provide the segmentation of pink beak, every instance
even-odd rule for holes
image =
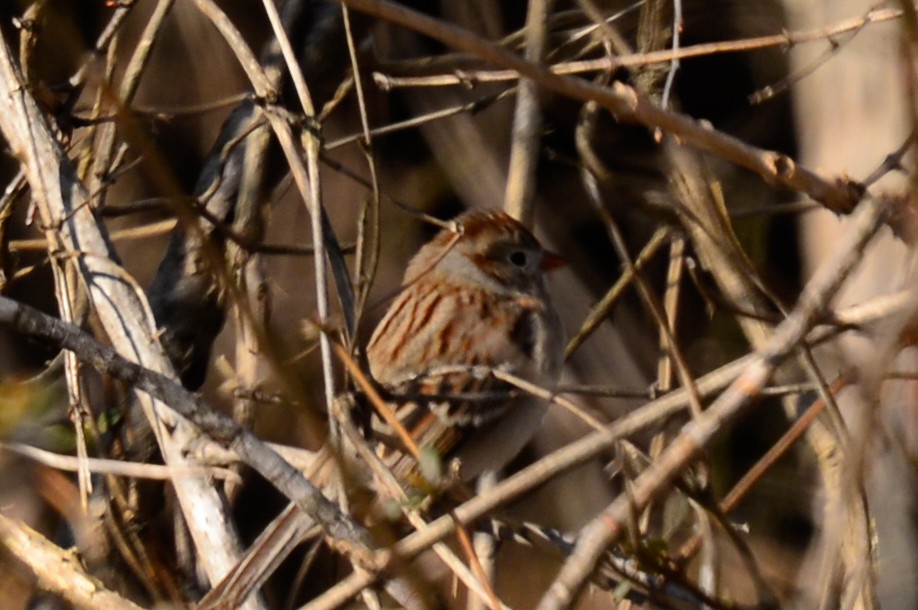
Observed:
[[[569,263],[566,259],[559,255],[549,251],[544,251],[540,264],[540,269],[545,272],[549,272],[565,266]]]

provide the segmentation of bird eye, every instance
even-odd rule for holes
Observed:
[[[526,252],[520,250],[516,250],[509,253],[508,259],[512,264],[518,267],[522,268],[526,266],[528,262],[528,257]]]

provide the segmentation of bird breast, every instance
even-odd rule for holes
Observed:
[[[371,338],[367,351],[371,372],[376,380],[386,386],[397,385],[428,370],[439,367],[460,365],[496,367],[536,381],[539,377],[558,368],[560,357],[549,354],[549,347],[561,343],[552,333],[560,326],[556,321],[557,314],[531,297],[499,295],[482,288],[473,289],[455,282],[448,283],[437,277],[424,277],[404,289],[392,304]]]

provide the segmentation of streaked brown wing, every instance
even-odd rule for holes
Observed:
[[[419,447],[433,449],[444,462],[454,455],[469,432],[477,433],[506,412],[512,403],[513,391],[509,385],[494,378],[487,366],[443,366],[390,388],[390,400],[396,416]],[[372,420],[373,433],[380,442],[378,452],[398,479],[404,482],[409,481],[417,468],[416,459],[394,440],[398,436],[381,417],[374,413]]]
[[[540,366],[534,358],[541,313],[532,299],[498,294],[486,289],[475,289],[440,275],[430,274],[406,287],[393,303],[369,342],[367,355],[374,378],[387,390],[395,415],[418,446],[432,448],[445,461],[453,457],[469,434],[481,434],[483,428],[503,415],[511,405],[512,388],[491,375],[491,366],[529,378]],[[379,452],[398,478],[406,483],[417,466],[416,460],[395,440],[397,436],[381,416],[374,414],[371,419],[372,428],[381,447]]]

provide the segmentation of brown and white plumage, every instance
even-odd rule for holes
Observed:
[[[395,415],[418,447],[430,447],[445,459],[458,458],[461,478],[468,480],[486,469],[501,467],[522,449],[538,428],[547,409],[546,402],[519,394],[510,385],[496,379],[490,372],[497,369],[549,388],[556,383],[562,363],[564,341],[560,320],[546,290],[544,273],[558,265],[562,259],[546,251],[522,225],[504,213],[475,211],[457,217],[458,232],[444,230],[427,243],[408,264],[401,290],[374,331],[367,348],[368,363],[375,381],[382,387]],[[202,601],[202,607],[210,608],[242,601],[289,552],[305,533],[311,522],[293,506],[284,511],[251,547],[244,561]],[[370,426],[379,455],[403,484],[418,467],[414,457],[397,441],[398,436],[379,414],[373,413]]]
[[[534,401],[514,397],[513,388],[490,374],[491,369],[498,369],[550,388],[556,382],[562,361],[563,339],[561,324],[546,289],[544,272],[557,266],[560,258],[545,251],[530,231],[504,213],[474,211],[456,218],[460,232],[440,231],[409,263],[401,290],[378,325],[368,345],[367,354],[372,375],[389,393],[398,418],[420,447],[430,446],[442,457],[459,456],[462,478],[472,478],[485,466],[499,467],[523,447],[540,424],[546,405],[525,405]],[[496,457],[463,454],[467,439],[487,433],[519,405],[527,413],[516,425],[516,439],[502,439],[500,446],[490,449]],[[383,450],[397,477],[403,478],[412,467],[412,458]],[[375,417],[373,427],[387,437],[384,421]],[[475,466],[464,464],[474,458]]]

